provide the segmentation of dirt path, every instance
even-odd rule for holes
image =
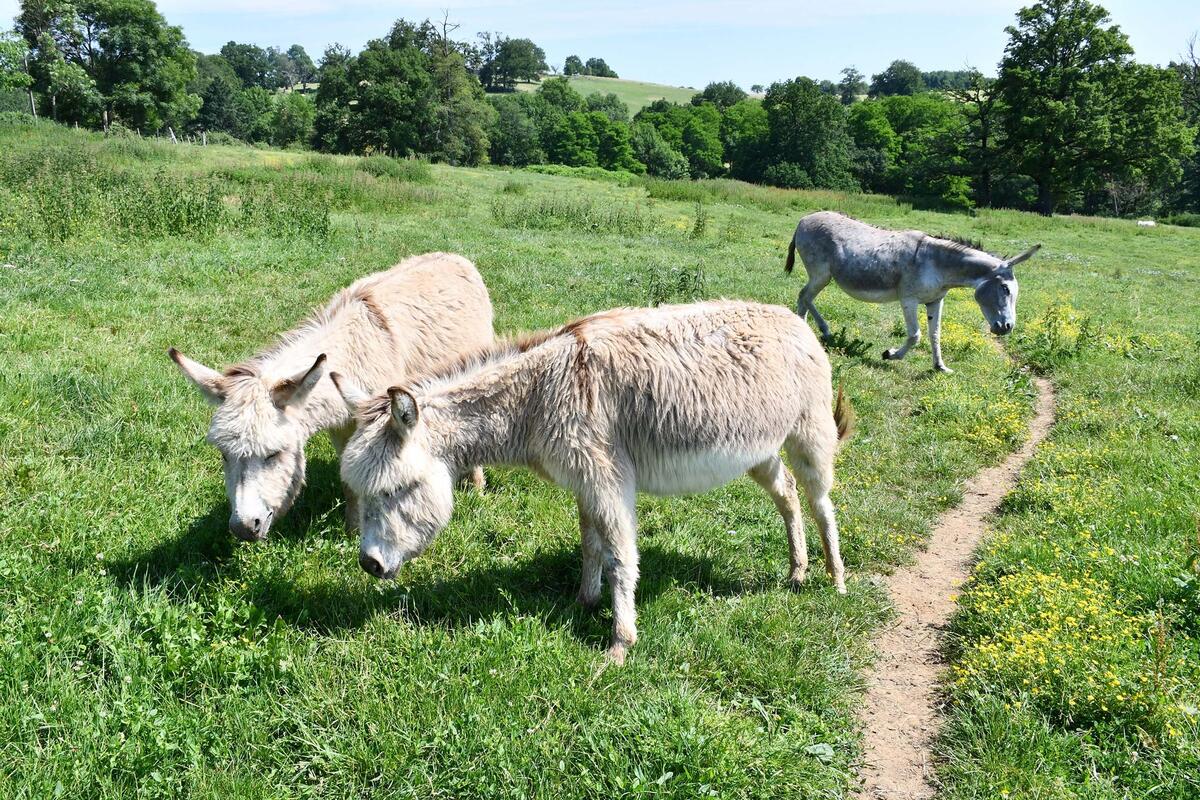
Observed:
[[[1054,417],[1054,395],[1050,382],[1036,377],[1037,398],[1028,441],[1002,463],[979,472],[964,485],[962,503],[942,514],[932,533],[927,550],[919,554],[915,564],[896,571],[885,582],[899,617],[874,641],[879,660],[867,679],[867,691],[860,716],[864,729],[864,787],[858,797],[873,800],[908,800],[935,796],[931,780],[932,741],[938,728],[937,685],[941,672],[940,635],[956,606],[951,597],[967,578],[972,556],[985,534],[988,516],[993,513],[1052,426]]]

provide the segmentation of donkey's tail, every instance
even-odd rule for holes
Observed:
[[[839,383],[838,391],[835,406],[833,413],[838,435],[839,442],[844,441],[854,433],[856,416],[852,405],[844,392],[844,386]]]
[[[794,238],[789,242],[788,253],[785,265],[785,272],[790,273],[793,271],[795,260],[795,243]]]

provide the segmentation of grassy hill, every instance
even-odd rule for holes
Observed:
[[[677,103],[687,103],[698,90],[690,87],[681,87],[615,78],[607,78],[587,76],[570,76],[569,80],[573,88],[585,97],[595,91],[602,94],[615,93],[629,108],[631,114],[635,114],[642,108],[659,99],[665,99]],[[522,83],[517,85],[518,91],[536,91],[538,83]]]
[[[165,357],[171,344],[216,367],[246,358],[353,279],[429,249],[461,252],[477,263],[492,293],[498,332],[550,326],[601,308],[726,295],[791,305],[802,282],[781,272],[786,244],[800,214],[832,207],[879,224],[968,236],[1003,254],[1046,245],[1021,275],[1021,318],[1011,348],[1058,384],[1059,426],[1004,509],[954,629],[948,729],[940,771],[947,798],[1196,796],[1199,577],[1188,573],[1200,469],[1200,365],[1194,309],[1200,301],[1200,231],[988,210],[971,217],[919,212],[885,197],[767,189],[729,181],[609,183],[547,174],[113,138],[51,126],[0,125],[0,650],[0,797],[48,797],[64,792],[100,797],[848,797],[861,753],[853,715],[872,634],[889,616],[874,574],[909,558],[938,512],[957,502],[961,480],[1018,445],[1030,407],[1030,378],[987,342],[969,290],[947,298],[942,346],[955,375],[932,374],[924,345],[903,362],[880,362],[878,351],[899,341],[899,310],[856,302],[831,288],[817,302],[841,337],[830,357],[858,411],[859,431],[839,452],[835,493],[850,594],[839,598],[821,573],[818,541],[808,528],[814,576],[801,592],[787,590],[784,529],[769,498],[747,478],[699,497],[640,498],[639,641],[623,669],[605,666],[610,614],[578,608],[579,538],[573,498],[521,469],[489,468],[487,493],[461,492],[451,526],[391,584],[379,584],[357,567],[357,538],[344,527],[337,464],[326,436],[309,442],[307,488],[262,547],[233,542],[218,453],[203,441],[211,411]]]

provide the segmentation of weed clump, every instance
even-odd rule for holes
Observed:
[[[498,200],[492,203],[492,216],[503,227],[545,230],[570,230],[603,234],[636,235],[646,232],[650,226],[645,210],[639,206],[600,200],[586,196],[556,195],[512,202]]]

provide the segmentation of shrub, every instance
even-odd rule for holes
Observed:
[[[706,295],[706,277],[701,265],[691,266],[676,266],[665,270],[652,268],[645,277],[646,305],[657,306],[667,302],[691,302]]]
[[[791,162],[783,162],[773,164],[766,168],[763,175],[764,183],[782,188],[797,189],[807,189],[813,187],[813,183],[805,169],[799,165]]]
[[[1166,216],[1161,221],[1165,224],[1187,227],[1196,227],[1200,228],[1200,213],[1184,212],[1179,212]]]

